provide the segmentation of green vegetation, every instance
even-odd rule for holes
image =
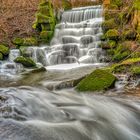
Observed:
[[[0,45],[0,53],[1,53],[5,56],[9,54],[9,48],[4,45]]]
[[[131,69],[131,73],[133,73],[135,75],[140,75],[140,66],[133,66]]]
[[[33,28],[37,30],[38,31],[40,35],[39,36],[39,41],[45,43],[49,43],[50,39],[51,40],[54,30],[56,22],[56,18],[54,14],[54,9],[52,4],[50,0],[48,1],[43,0],[39,5],[38,10],[36,14],[36,20],[33,25]]]
[[[122,38],[123,36],[124,40],[135,40],[136,38],[136,32],[132,29],[128,29],[122,33]]]
[[[0,60],[3,60],[3,55],[4,54],[0,53]]]
[[[31,59],[26,57],[20,56],[21,57],[17,57],[14,61],[17,63],[19,63],[28,68],[31,67],[36,67],[36,63]]]
[[[116,81],[116,77],[110,73],[104,70],[98,69],[94,71],[79,83],[77,87],[77,90],[82,91],[98,91],[105,90],[113,86],[115,81]]]
[[[23,42],[22,46],[34,46],[38,44],[38,42],[36,38],[32,37],[26,37],[28,38],[24,38],[24,42]]]
[[[62,6],[64,9],[65,10],[70,10],[72,8],[72,4],[67,0],[62,0]]]
[[[118,40],[119,36],[119,32],[115,29],[112,29],[108,30],[105,34],[105,38],[112,40]]]
[[[105,21],[104,22],[102,25],[102,27],[105,33],[107,31],[110,29],[114,29],[117,28],[118,25],[115,23],[115,19],[113,18],[110,19]]]
[[[18,38],[14,38],[12,42],[14,42],[12,43],[16,45],[19,46],[23,45],[24,41],[24,39],[17,37]]]

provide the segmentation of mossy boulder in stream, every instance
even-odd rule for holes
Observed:
[[[110,73],[104,70],[98,69],[94,71],[79,83],[77,87],[77,90],[82,91],[98,91],[105,90],[113,86],[116,80],[116,77]]]
[[[17,57],[14,61],[14,62],[19,63],[26,67],[36,67],[36,64],[32,59],[21,56],[19,57]]]
[[[9,48],[4,45],[0,45],[0,53],[2,53],[4,55],[8,55],[9,53]]]

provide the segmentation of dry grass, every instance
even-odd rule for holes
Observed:
[[[11,39],[15,37],[13,36],[30,36],[33,32],[32,28],[32,23],[34,20],[34,15],[37,9],[37,7],[39,0],[0,0],[0,42],[6,42],[10,43]]]

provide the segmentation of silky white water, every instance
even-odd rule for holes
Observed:
[[[140,103],[138,99],[129,98],[125,99],[117,97],[106,97],[97,92],[97,95],[76,92],[74,89],[70,89],[60,90],[61,87],[68,87],[68,84],[73,82],[75,78],[78,79],[88,74],[93,71],[93,69],[100,67],[105,66],[104,62],[105,56],[103,50],[99,46],[102,33],[101,25],[103,21],[102,12],[102,6],[93,6],[89,7],[75,8],[69,11],[63,13],[61,22],[57,25],[56,24],[55,34],[51,42],[50,46],[36,47],[34,46],[27,48],[26,52],[27,56],[32,58],[36,63],[40,63],[45,66],[47,66],[47,72],[38,72],[24,73],[24,75],[19,75],[24,78],[18,79],[13,79],[19,74],[16,74],[24,70],[22,66],[13,62],[16,57],[20,55],[20,51],[16,49],[10,50],[9,60],[0,63],[0,140],[140,140]],[[122,94],[115,91],[110,91],[111,96],[113,93]],[[57,83],[59,90],[56,90]],[[47,87],[51,86],[51,88]]]

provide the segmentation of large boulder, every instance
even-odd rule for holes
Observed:
[[[21,56],[19,57],[17,57],[14,61],[14,62],[19,63],[26,67],[36,67],[36,64],[32,59]]]
[[[94,71],[84,79],[77,85],[77,90],[82,91],[98,91],[105,90],[109,88],[113,87],[114,84],[116,80],[116,77],[110,73],[105,70],[98,69]]]

